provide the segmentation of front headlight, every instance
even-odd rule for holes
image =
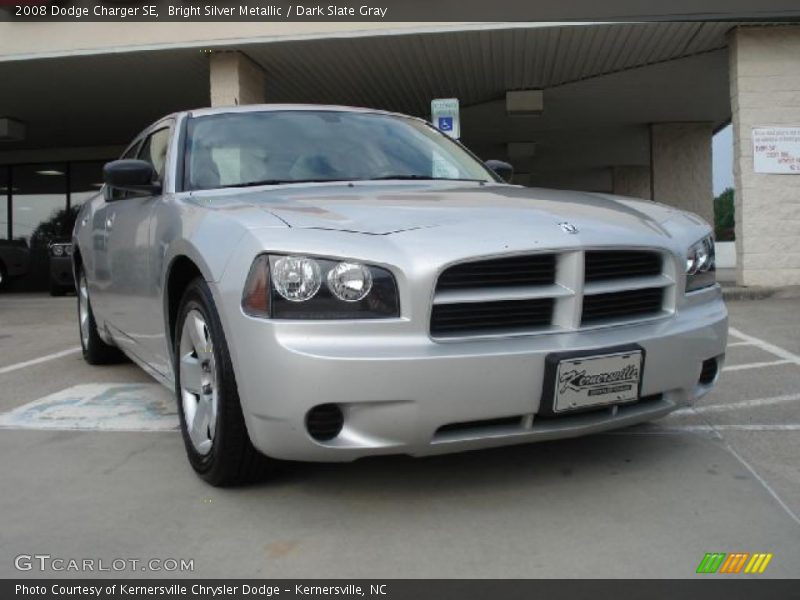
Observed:
[[[686,282],[686,293],[714,285],[716,281],[715,276],[716,271],[714,242],[712,236],[707,236],[690,247],[687,252],[686,273],[687,277]]]
[[[266,318],[289,319],[365,319],[399,317],[399,303],[394,276],[386,269],[347,260],[341,261],[324,258],[301,256],[260,255],[255,260],[249,272],[242,298],[242,307],[246,314]]]
[[[303,302],[309,300],[315,296],[321,287],[321,270],[317,261],[305,257],[287,256],[277,258],[272,265],[273,276],[272,280],[275,289],[281,297],[291,302]]]
[[[71,243],[52,243],[49,247],[51,255],[56,257],[67,256],[71,256],[73,251]]]

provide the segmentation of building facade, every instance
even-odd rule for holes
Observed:
[[[149,123],[168,112],[203,106],[265,102],[329,103],[377,107],[427,117],[432,98],[457,97],[461,103],[462,141],[484,159],[497,158],[513,162],[518,184],[620,193],[687,208],[712,222],[711,137],[717,129],[733,123],[736,200],[737,281],[744,285],[800,284],[800,175],[755,172],[752,130],[759,127],[800,127],[800,25],[784,22],[698,22],[533,24],[527,23],[167,23],[0,23],[0,116],[11,124],[0,130],[0,243],[25,245],[33,258],[26,285],[42,287],[43,247],[67,214],[99,188],[101,164],[118,156],[124,145]],[[520,92],[530,92],[531,104],[519,103]]]

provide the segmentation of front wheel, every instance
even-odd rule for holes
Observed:
[[[189,462],[198,475],[213,486],[228,486],[250,482],[263,476],[273,463],[257,451],[251,443],[244,420],[228,348],[211,293],[206,283],[199,277],[188,286],[181,301],[174,335],[174,369],[176,384],[176,394],[182,434]]]

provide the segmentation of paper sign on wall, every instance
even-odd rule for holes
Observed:
[[[800,175],[800,127],[763,127],[753,129],[754,167],[755,173],[788,174],[795,174]]]

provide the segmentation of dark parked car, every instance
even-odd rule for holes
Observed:
[[[4,289],[8,284],[10,278],[22,276],[28,272],[30,260],[30,252],[25,242],[20,240],[0,240],[0,290]]]
[[[61,296],[67,293],[76,291],[75,290],[71,259],[73,246],[70,242],[58,241],[53,241],[48,245],[49,255],[49,269],[50,273],[49,286],[51,296]]]

